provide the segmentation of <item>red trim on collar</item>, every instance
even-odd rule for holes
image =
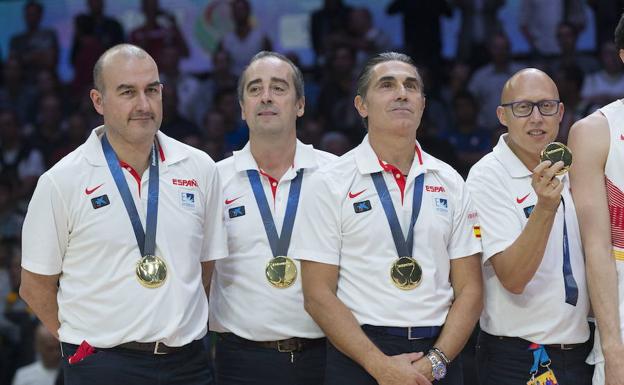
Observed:
[[[406,176],[402,174],[402,172],[395,166],[385,162],[380,159],[378,160],[384,171],[391,173],[399,188],[401,193],[401,203],[403,204],[405,185],[406,187]]]
[[[133,166],[131,166],[122,160],[119,160],[119,166],[127,170],[134,178],[137,183],[138,191],[140,197],[141,191],[141,177],[136,170],[131,167]]]
[[[160,144],[157,138],[156,139],[157,146],[159,153],[161,162],[164,162],[165,160],[165,155],[161,145]]]
[[[275,202],[276,191],[279,181],[263,171],[261,168],[259,171],[262,176],[266,177],[269,181],[270,186],[271,188],[273,199]]]
[[[418,145],[416,143],[415,147],[415,151],[418,157],[419,163],[421,165],[423,165],[423,163],[421,151]]]

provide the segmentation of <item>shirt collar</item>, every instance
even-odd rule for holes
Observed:
[[[370,144],[368,135],[366,135],[363,141],[355,150],[355,159],[358,170],[362,174],[369,174],[383,171],[383,168],[377,155]],[[423,151],[419,143],[415,140],[415,156],[409,174],[416,176],[429,170],[438,170],[439,168],[430,155]]]
[[[508,133],[506,133],[501,135],[497,144],[492,151],[494,155],[510,175],[514,178],[521,178],[532,175],[532,173],[513,152],[509,147],[506,140]]]
[[[161,164],[167,166],[178,162],[188,157],[188,151],[183,144],[178,142],[164,134],[159,130],[156,135],[157,140],[159,144],[159,153]],[[101,144],[101,138],[106,127],[102,125],[92,130],[92,131],[85,143],[85,148],[84,155],[88,162],[95,166],[106,166],[107,164]]]
[[[292,170],[319,168],[320,165],[317,160],[313,146],[304,144],[297,139],[294,160]],[[251,152],[249,141],[240,151],[234,151],[233,154],[235,168],[237,172],[240,172],[250,170],[260,170]],[[289,174],[290,170],[286,173]]]

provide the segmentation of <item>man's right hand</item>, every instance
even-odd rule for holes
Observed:
[[[559,179],[555,176],[557,172],[563,168],[563,162],[559,161],[553,164],[549,161],[543,161],[533,170],[532,181],[532,186],[536,193],[538,199],[536,207],[538,206],[546,210],[556,212],[561,200],[561,193],[563,189],[563,185]]]
[[[431,383],[426,377],[422,375],[412,363],[418,360],[424,355],[421,351],[417,353],[409,353],[392,356],[387,356],[383,366],[375,376],[375,378],[379,385],[431,385]]]

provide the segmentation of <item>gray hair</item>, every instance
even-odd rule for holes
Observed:
[[[118,44],[105,51],[98,59],[93,68],[93,81],[95,89],[103,93],[104,91],[104,85],[102,77],[105,61],[111,56],[117,53],[121,53],[126,56],[130,56],[141,59],[151,58],[151,56],[143,49],[135,45],[129,44]]]
[[[376,55],[368,60],[362,70],[357,80],[356,90],[356,94],[365,99],[368,88],[369,88],[373,73],[374,67],[382,63],[392,61],[397,61],[405,63],[413,67],[416,72],[417,85],[422,92],[423,90],[423,81],[418,69],[410,57],[402,53],[392,52],[385,52]]]
[[[293,69],[293,82],[296,94],[296,99],[299,100],[304,97],[304,79],[301,71],[289,58],[279,53],[271,51],[260,51],[252,58],[241,74],[238,80],[237,91],[239,101],[242,102],[244,94],[244,88],[246,80],[246,70],[256,61],[269,57],[273,57],[285,62]]]

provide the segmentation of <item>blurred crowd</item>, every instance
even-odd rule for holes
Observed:
[[[387,34],[375,25],[374,15],[366,8],[351,6],[348,0],[324,0],[321,8],[310,13],[310,37],[315,56],[314,64],[301,67],[305,76],[306,112],[298,124],[298,137],[304,142],[341,156],[364,138],[365,130],[353,104],[356,76],[369,54],[396,49],[409,54],[418,65],[424,79],[426,98],[425,114],[417,135],[424,150],[454,166],[464,177],[474,162],[490,151],[502,130],[495,113],[503,83],[514,73],[527,65],[545,70],[556,81],[565,110],[558,141],[565,142],[572,123],[610,101],[624,96],[624,70],[611,34],[624,7],[624,0],[519,0],[519,26],[531,50],[519,57],[511,55],[510,42],[497,16],[506,0],[388,0],[386,13],[402,15],[404,45],[396,48]],[[128,32],[114,16],[106,14],[104,0],[86,0],[88,12],[73,16],[73,35],[70,55],[74,76],[69,83],[60,82],[57,69],[60,53],[57,32],[41,25],[45,2],[25,1],[23,9],[24,30],[10,38],[9,51],[0,61],[0,299],[0,384],[54,384],[60,353],[19,295],[21,226],[29,199],[39,175],[82,143],[93,128],[103,123],[88,99],[94,62],[107,48],[125,41],[144,47],[158,63],[163,88],[163,133],[206,151],[217,162],[240,148],[247,142],[247,127],[241,119],[237,97],[237,77],[254,53],[274,46],[268,36],[252,24],[253,10],[249,0],[230,0],[234,30],[224,35],[212,56],[212,70],[200,73],[182,72],[180,62],[189,56],[189,36],[184,36],[171,12],[159,5],[158,0],[141,0],[144,24]],[[452,60],[442,57],[442,19],[458,9],[461,14],[457,52]],[[577,38],[589,22],[588,17],[594,17],[595,33],[594,51],[577,52]],[[284,52],[296,65],[301,63],[296,53]]]

